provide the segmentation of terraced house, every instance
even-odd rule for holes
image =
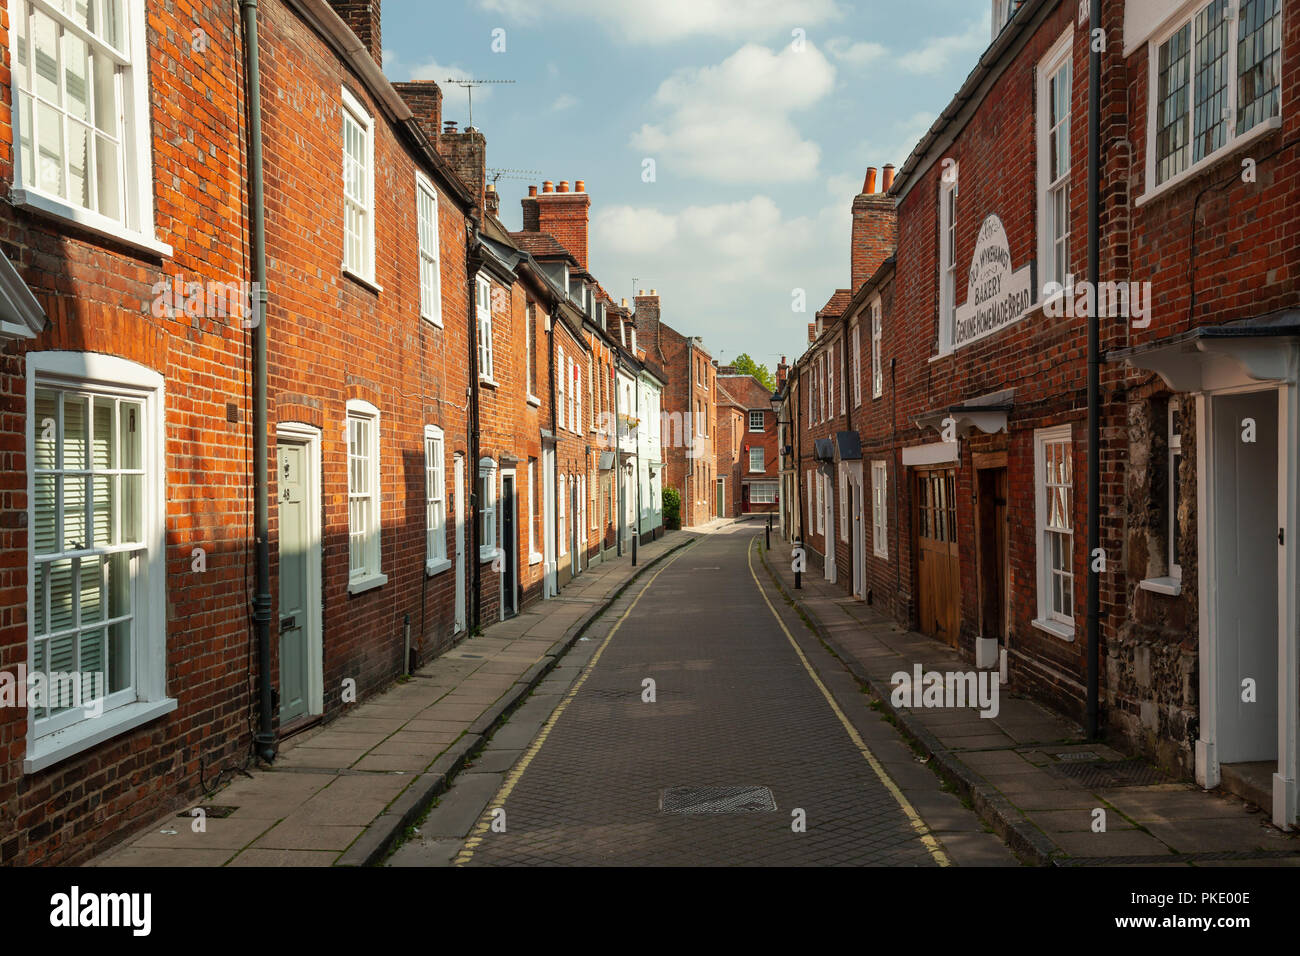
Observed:
[[[1296,183],[1300,25],[1282,0],[1105,3],[1102,22],[1089,23],[1089,3],[1029,1],[994,4],[993,36],[968,78],[885,190],[897,209],[897,253],[830,301],[781,394],[786,415],[798,416],[796,508],[810,553],[845,590],[886,606],[899,620],[963,651],[1010,682],[1082,721],[1093,711],[1112,740],[1208,787],[1223,784],[1265,807],[1279,826],[1296,823],[1298,625],[1297,385],[1300,284]],[[857,499],[850,469],[849,515],[836,514],[833,466],[855,442],[871,473]],[[1094,192],[1089,180],[1089,73],[1098,70],[1098,176]],[[1088,390],[1089,314],[1097,315],[1097,392]],[[1089,225],[1097,236],[1095,285],[1089,280]],[[1089,688],[1090,640],[1095,637],[1098,692]],[[1088,544],[1089,494],[1098,522],[1095,548]],[[846,549],[831,548],[837,518]]]
[[[292,0],[174,10],[129,0],[70,3],[18,0],[0,36],[11,66],[0,168],[9,200],[0,212],[0,381],[4,406],[0,517],[0,684],[13,690],[34,673],[84,678],[53,697],[14,692],[0,709],[0,862],[81,862],[256,759],[271,761],[284,737],[332,718],[482,627],[549,596],[601,554],[611,506],[597,518],[602,453],[595,410],[609,406],[619,345],[585,264],[585,209],[580,254],[542,255],[500,223],[481,132],[444,123],[436,82],[390,83],[382,74],[380,4]],[[378,754],[362,769],[391,770]]]

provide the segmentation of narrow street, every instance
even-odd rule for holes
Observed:
[[[420,838],[397,851],[391,865],[887,865],[1014,864],[1014,857],[953,798],[884,720],[774,590],[761,565],[762,526],[752,522],[706,536],[629,589],[501,730],[420,827]],[[733,810],[700,812],[710,796]],[[472,818],[473,830],[464,842],[452,838]],[[466,799],[482,807],[476,818],[466,816]]]

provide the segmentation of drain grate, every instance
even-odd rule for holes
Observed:
[[[1062,761],[1098,761],[1102,758],[1096,753],[1091,751],[1078,751],[1052,754],[1056,759]]]
[[[745,786],[741,787],[673,787],[661,791],[660,807],[663,812],[678,813],[770,812],[777,809],[771,790],[764,786]]]
[[[177,813],[177,817],[186,818],[193,818],[193,809],[201,809],[206,819],[222,819],[230,816],[239,808],[234,806],[210,805],[200,805],[199,807]]]
[[[1140,758],[1115,761],[1099,760],[1066,762],[1049,767],[1056,773],[1074,780],[1085,787],[1098,789],[1155,785],[1170,782],[1168,778],[1155,767]]]

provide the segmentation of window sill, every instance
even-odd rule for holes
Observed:
[[[1181,592],[1181,578],[1167,577],[1151,578],[1140,581],[1138,585],[1140,589],[1169,596],[1179,596]]]
[[[529,554],[529,567],[542,563],[544,559],[543,555],[539,553],[534,552]]]
[[[444,323],[441,315],[435,317],[435,316],[422,315],[421,318],[433,326],[439,328],[444,328]]]
[[[499,388],[499,383],[494,378],[480,374],[478,377],[479,384],[493,389]]]
[[[490,562],[495,559],[498,553],[498,549],[494,546],[489,548],[480,548],[479,555],[480,564]]]
[[[426,562],[426,576],[431,577],[446,571],[452,567],[452,562],[448,559],[442,558],[440,559],[430,560]]]
[[[1231,157],[1249,144],[1281,128],[1281,117],[1271,117],[1223,146],[1214,153],[1189,167],[1165,182],[1146,191],[1134,201],[1135,207],[1140,208],[1177,188],[1182,184]]]
[[[175,254],[172,246],[157,240],[153,235],[136,232],[103,215],[68,204],[31,189],[13,189],[10,195],[13,205],[41,214],[71,221],[87,231],[126,245],[138,251],[169,258]]]
[[[1032,626],[1037,629],[1069,642],[1075,642],[1074,625],[1068,625],[1058,621],[1036,618],[1031,621]]]
[[[383,289],[374,279],[363,275],[352,270],[345,265],[340,268],[344,275],[376,294],[382,293]]]
[[[880,551],[873,550],[873,555],[877,558],[884,560],[888,560],[888,553]]]
[[[361,578],[349,580],[348,589],[349,593],[355,595],[380,587],[387,583],[388,579],[387,575],[380,573]]]
[[[97,719],[87,719],[35,741],[29,741],[22,769],[25,774],[38,772],[103,742],[176,710],[178,703],[174,698],[165,698],[159,701],[139,702],[116,708]]]
[[[527,404],[536,407],[540,407],[541,401],[538,397],[529,393],[526,399]]]

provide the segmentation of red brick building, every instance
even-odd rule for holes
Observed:
[[[726,508],[719,514],[730,517],[759,513],[777,512],[779,464],[776,420],[771,408],[771,393],[753,376],[727,373],[720,369],[716,379],[718,399],[716,444],[719,480],[726,482]]]
[[[1279,826],[1296,822],[1298,553],[1285,529],[1300,511],[1295,474],[1298,304],[1294,87],[1299,84],[1300,28],[1273,3],[1107,3],[1102,24],[1087,23],[1087,5],[1032,0],[1018,5],[996,4],[992,43],[967,81],[886,190],[898,208],[897,256],[855,273],[847,304],[838,294],[820,315],[815,344],[795,365],[784,391],[788,412],[798,415],[799,511],[814,560],[828,548],[821,527],[834,524],[826,463],[846,457],[838,428],[856,431],[864,467],[862,531],[833,552],[846,589],[883,604],[903,621],[1001,670],[1005,681],[1081,719],[1085,712],[1088,578],[1097,575],[1102,724],[1112,739],[1208,786],[1222,783],[1268,807]],[[1086,285],[1089,39],[1103,30],[1099,288]],[[1100,313],[1100,444],[1088,447],[1086,313]],[[1090,556],[1085,545],[1089,456],[1097,460],[1101,550]],[[839,372],[834,346],[846,334],[853,355],[842,412],[824,367]],[[1193,61],[1224,67],[1191,92]],[[1228,111],[1193,108],[1192,99],[1211,88]],[[1246,679],[1265,706],[1239,706]]]
[[[661,320],[659,295],[653,289],[647,295],[643,290],[635,299],[635,321],[640,343],[650,360],[665,371],[668,382],[663,394],[662,442],[665,467],[664,487],[675,487],[681,495],[681,518],[683,528],[706,523],[718,515],[719,486],[714,441],[716,426],[716,365],[698,337],[686,337]]]

